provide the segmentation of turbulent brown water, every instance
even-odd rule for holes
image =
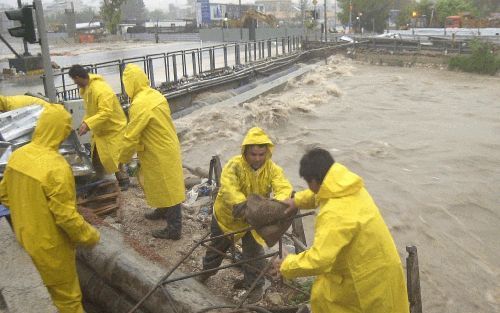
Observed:
[[[298,175],[298,161],[307,148],[320,146],[330,150],[337,161],[347,166],[364,178],[367,188],[377,203],[390,229],[404,263],[405,245],[414,244],[418,247],[424,312],[499,312],[500,301],[500,78],[417,68],[377,67],[353,63],[345,58],[331,58],[328,65],[324,65],[297,81],[289,82],[284,91],[238,106],[212,105],[176,121],[179,130],[183,130],[181,138],[185,163],[195,166],[208,166],[210,156],[219,153],[224,161],[240,151],[239,146],[246,130],[255,125],[263,127],[276,143],[273,159],[283,167],[297,190],[306,186]],[[308,220],[308,231],[311,239],[313,223]]]

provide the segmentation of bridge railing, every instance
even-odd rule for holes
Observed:
[[[166,86],[172,88],[184,81],[192,78],[208,76],[215,73],[219,73],[227,69],[235,68],[268,59],[285,56],[294,53],[302,48],[302,38],[298,36],[289,36],[287,37],[245,42],[238,42],[209,46],[193,49],[165,52],[130,58],[121,59],[89,64],[81,64],[91,73],[105,75],[106,79],[120,96],[125,97],[125,92],[122,80],[123,70],[127,64],[135,64],[141,67],[145,72],[150,81],[151,87]],[[63,67],[59,73],[53,74],[56,82],[56,94],[59,101],[71,100],[80,98],[79,89],[68,74],[70,67]]]

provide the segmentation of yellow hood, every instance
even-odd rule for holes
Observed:
[[[32,138],[32,142],[40,146],[57,150],[60,145],[67,137],[70,134],[72,121],[70,113],[66,111],[62,105],[56,104],[48,104],[43,110],[37,122]]]
[[[149,88],[149,80],[144,72],[141,68],[134,64],[128,64],[125,68],[123,75],[123,82],[125,91],[130,99],[134,99],[134,98],[140,91],[144,89]]]
[[[245,146],[250,145],[254,145],[267,144],[270,156],[272,152],[274,145],[268,136],[261,128],[257,127],[252,127],[247,133],[245,137],[241,146],[241,151],[242,155],[244,154]]]
[[[364,185],[362,178],[356,174],[350,171],[344,166],[336,162],[329,170],[322,183],[319,191],[317,195],[318,199],[322,199],[337,198],[342,197],[353,194],[359,191]]]

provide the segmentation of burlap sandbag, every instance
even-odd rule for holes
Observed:
[[[274,246],[278,241],[286,230],[290,227],[292,220],[291,216],[286,216],[285,211],[287,205],[277,200],[265,198],[259,195],[252,194],[247,197],[246,205],[245,203],[236,206],[233,210],[233,216],[237,218],[244,218],[248,224],[256,228],[256,232],[263,238],[269,248],[270,247]]]

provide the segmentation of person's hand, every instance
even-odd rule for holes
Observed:
[[[84,135],[90,130],[88,126],[85,122],[82,122],[79,128],[78,133],[79,136],[83,136]]]
[[[285,250],[283,250],[282,254],[283,252],[282,258],[277,257],[273,262],[272,266],[270,270],[270,273],[273,278],[273,279],[278,280],[281,278],[280,268],[283,261],[286,257],[288,254],[289,253]]]
[[[293,198],[289,198],[282,201],[284,203],[289,206],[284,211],[285,216],[290,217],[295,215],[298,210],[298,209]]]

